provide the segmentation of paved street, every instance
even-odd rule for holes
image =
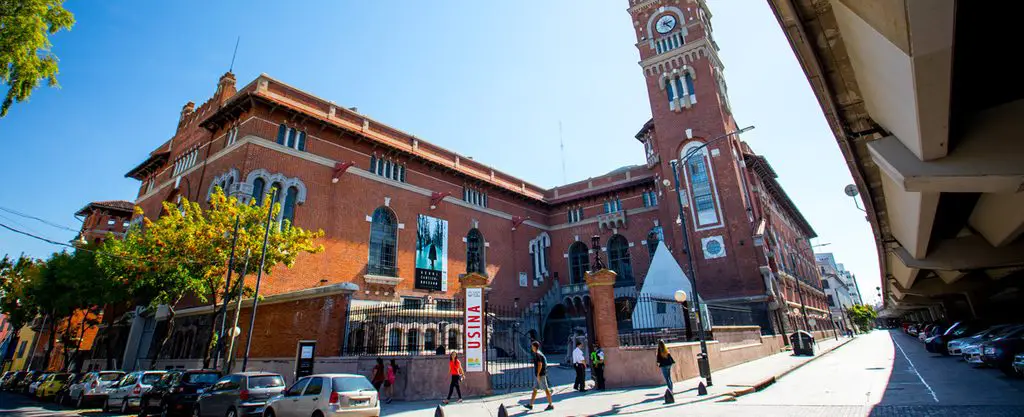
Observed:
[[[742,396],[727,402],[715,402],[732,399],[728,396],[682,405],[695,399],[687,389],[695,384],[695,380],[679,383],[678,404],[668,407],[662,405],[661,388],[655,387],[612,391],[580,395],[563,386],[556,388],[556,411],[546,415],[561,416],[600,415],[799,416],[1024,416],[1024,380],[1008,379],[997,370],[973,368],[953,357],[942,357],[926,352],[922,344],[898,331],[877,331],[858,337],[842,346],[840,341],[821,341],[822,348],[840,347],[811,361],[784,353],[717,372],[714,394],[741,388],[754,381],[777,375],[802,364],[762,391]],[[505,404],[511,415],[531,415],[521,405],[523,393],[472,400],[445,408],[448,416],[496,415],[499,404]],[[80,415],[93,416],[102,415],[96,409],[79,413],[49,405],[44,407],[20,395],[0,394],[0,416]],[[403,416],[432,416],[436,402],[393,403],[384,407],[384,415]]]

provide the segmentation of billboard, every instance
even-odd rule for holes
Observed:
[[[483,372],[483,325],[484,321],[482,309],[483,288],[466,288],[465,317],[466,365],[465,372]]]
[[[447,291],[447,263],[448,225],[446,220],[436,218],[420,214],[418,217],[417,228],[416,253],[414,283],[414,288],[419,289],[441,291]]]

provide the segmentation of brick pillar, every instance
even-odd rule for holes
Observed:
[[[491,380],[486,361],[487,351],[486,312],[486,295],[488,288],[489,278],[478,273],[469,273],[459,278],[461,287],[459,295],[464,304],[463,307],[465,309],[467,298],[467,289],[474,288],[481,288],[483,298],[481,301],[481,317],[483,318],[481,322],[481,341],[483,348],[484,372],[466,372],[466,378],[463,383],[463,390],[467,391],[465,385],[471,385],[481,387],[485,387],[486,394],[490,395],[492,392]],[[467,362],[465,353],[468,352],[468,338],[466,338],[466,329],[464,329],[462,335],[465,340],[463,340],[464,353],[462,357],[463,366],[467,367]],[[469,325],[468,321],[464,321],[464,325]],[[466,319],[465,311],[464,312],[464,319]]]
[[[616,278],[616,273],[607,269],[585,273],[585,280],[589,288],[593,313],[593,318],[595,333],[595,339],[605,350],[619,346],[618,332],[615,306],[614,285]]]

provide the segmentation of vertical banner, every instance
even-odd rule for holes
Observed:
[[[432,217],[422,214],[418,216],[414,286],[417,289],[440,291],[447,291],[447,255],[448,233],[448,221]]]
[[[483,341],[484,321],[482,309],[483,288],[466,288],[465,319],[466,372],[483,372],[483,358],[484,352]]]

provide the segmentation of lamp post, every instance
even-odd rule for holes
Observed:
[[[273,218],[273,206],[277,196],[277,188],[272,188],[270,199],[268,202],[268,214],[265,226],[265,233],[259,268],[255,285],[251,318],[248,332],[244,356],[241,371],[246,371],[249,358],[253,331],[255,323],[259,299],[259,290],[262,276],[265,265],[266,255],[271,225]]]
[[[683,203],[680,191],[679,172],[679,164],[686,164],[691,157],[713,143],[731,136],[752,130],[755,126],[749,126],[744,128],[718,136],[690,150],[679,160],[674,159],[669,162],[672,168],[679,213],[679,221],[682,228],[683,246],[687,259],[688,276],[690,280],[693,293],[694,304],[698,320],[698,334],[701,350],[698,360],[699,369],[706,370],[705,378],[708,386],[712,386],[712,380],[708,358],[704,329],[705,318],[703,316],[697,284],[696,270],[693,266],[693,262],[688,233],[687,222],[683,208]],[[687,337],[692,336],[688,331]]]

